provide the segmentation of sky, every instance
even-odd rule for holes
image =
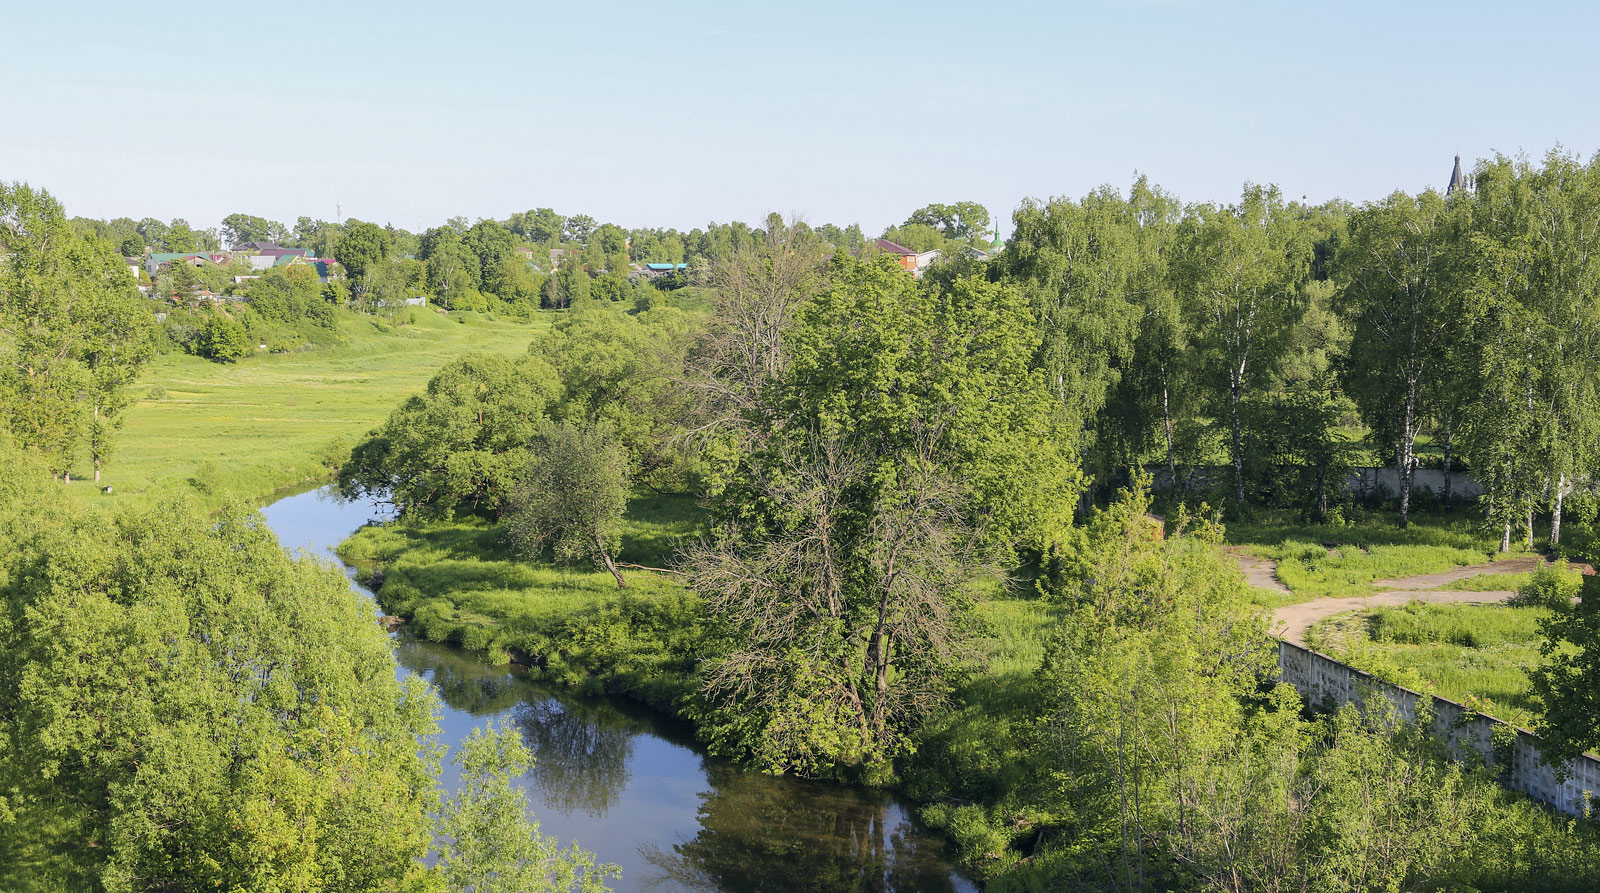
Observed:
[[[1600,54],[1594,50],[1600,6],[1572,3],[1264,2],[1141,0],[1111,3],[701,3],[291,2],[254,6],[176,1],[153,13],[118,3],[13,4],[2,16],[10,37],[0,58],[0,179],[46,187],[76,216],[182,218],[202,229],[237,211],[277,219],[354,217],[421,231],[456,215],[478,220],[542,206],[624,225],[692,228],[713,221],[760,221],[772,210],[817,224],[858,222],[873,235],[930,202],[981,201],[1003,222],[1024,198],[1078,197],[1104,183],[1125,188],[1139,171],[1186,201],[1232,201],[1246,181],[1278,184],[1290,198],[1375,200],[1397,189],[1444,188],[1453,160],[1526,153],[1536,159],[1557,145],[1586,157],[1600,149]]]

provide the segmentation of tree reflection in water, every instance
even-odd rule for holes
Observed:
[[[442,701],[450,708],[476,716],[502,713],[521,702],[526,695],[526,682],[508,669],[489,667],[474,655],[418,639],[405,631],[396,636],[396,657],[401,666],[429,680],[437,690]]]
[[[602,702],[545,699],[520,703],[512,713],[535,757],[530,776],[544,801],[564,813],[580,811],[599,818],[617,803],[630,778],[629,764],[635,735],[648,731],[624,713]]]
[[[860,891],[864,893],[895,891],[948,891],[976,889],[953,876],[937,841],[905,821],[886,796],[819,783],[810,784],[766,776],[715,763],[706,766],[711,789],[701,795],[700,830],[693,838],[666,851],[651,844],[644,848],[645,859],[661,873],[658,877],[638,879],[646,886],[714,891]]]

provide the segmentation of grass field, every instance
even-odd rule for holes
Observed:
[[[1375,581],[1446,571],[1456,567],[1482,563],[1505,557],[1494,552],[1498,544],[1472,514],[1413,515],[1411,526],[1403,530],[1387,513],[1368,513],[1355,525],[1310,525],[1288,518],[1278,522],[1270,516],[1247,522],[1231,522],[1226,528],[1226,540],[1257,556],[1276,561],[1278,579],[1292,591],[1289,596],[1275,595],[1275,605],[1328,597],[1361,597],[1378,591]]]
[[[1380,678],[1458,702],[1517,726],[1529,727],[1537,717],[1538,706],[1532,698],[1527,672],[1538,663],[1538,621],[1549,612],[1543,608],[1476,604],[1410,604],[1402,607],[1357,611],[1331,617],[1314,626],[1307,639],[1310,645]]]
[[[78,470],[70,492],[93,504],[112,504],[185,488],[214,503],[231,494],[254,500],[326,477],[329,465],[409,395],[418,392],[435,372],[456,357],[474,351],[517,353],[549,325],[550,317],[542,315],[532,323],[497,320],[469,314],[442,315],[418,309],[411,324],[395,327],[369,317],[346,317],[341,323],[344,345],[307,352],[249,357],[235,364],[220,364],[182,353],[158,356],[133,388],[138,401],[128,410],[101,484],[114,488],[109,496],[87,480],[88,468]]]

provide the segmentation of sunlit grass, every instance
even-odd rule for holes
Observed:
[[[342,345],[297,353],[250,356],[235,364],[221,364],[179,353],[158,356],[131,389],[136,401],[127,411],[101,484],[113,490],[108,496],[87,480],[89,468],[78,468],[69,492],[95,505],[143,499],[179,489],[213,503],[233,494],[251,500],[263,499],[280,490],[321,480],[361,436],[381,422],[400,401],[419,391],[443,365],[468,352],[518,353],[550,324],[545,314],[531,322],[500,320],[469,314],[442,315],[418,309],[412,312],[413,323],[398,326],[370,317],[346,315],[341,320]]]
[[[1536,624],[1549,613],[1543,608],[1472,604],[1426,604],[1414,602],[1405,606],[1353,612],[1326,619],[1313,628],[1307,638],[1311,646],[1387,681],[1456,701],[1515,725],[1529,727],[1537,720],[1538,703],[1532,698],[1528,672],[1538,664],[1541,638]]]
[[[1226,534],[1229,543],[1242,545],[1252,554],[1277,562],[1277,576],[1293,593],[1276,601],[1280,604],[1326,597],[1361,597],[1378,591],[1375,581],[1448,571],[1456,567],[1484,563],[1498,558],[1495,539],[1470,515],[1414,515],[1410,526],[1403,530],[1386,515],[1367,512],[1353,525],[1310,525],[1291,518],[1229,523]]]

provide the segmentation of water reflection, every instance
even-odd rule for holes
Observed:
[[[939,844],[908,822],[902,810],[888,798],[841,787],[771,778],[716,762],[706,766],[710,790],[701,794],[698,834],[666,851],[658,846],[646,846],[646,860],[660,872],[658,880],[695,890],[714,891],[798,890],[811,891],[947,891],[975,889],[952,874]]]
[[[489,719],[516,722],[536,756],[534,768],[523,781],[544,831],[566,843],[574,841],[625,870],[615,890],[770,891],[976,891],[976,886],[953,872],[939,839],[917,827],[898,803],[882,793],[761,775],[704,756],[685,725],[633,702],[581,697],[529,681],[521,669],[488,667],[471,654],[413,638],[403,630],[395,635],[400,672],[419,675],[433,683],[442,699],[440,741],[449,747]],[[268,521],[286,546],[325,552],[371,517],[372,506],[337,501],[321,490],[283,499],[266,510]],[[458,782],[448,761],[442,782],[448,790]]]
[[[543,802],[565,813],[581,810],[599,818],[616,806],[631,777],[629,762],[633,752],[633,739],[639,732],[617,712],[585,704],[548,700],[518,704],[512,714],[522,730],[526,742],[537,757],[530,776]]]

